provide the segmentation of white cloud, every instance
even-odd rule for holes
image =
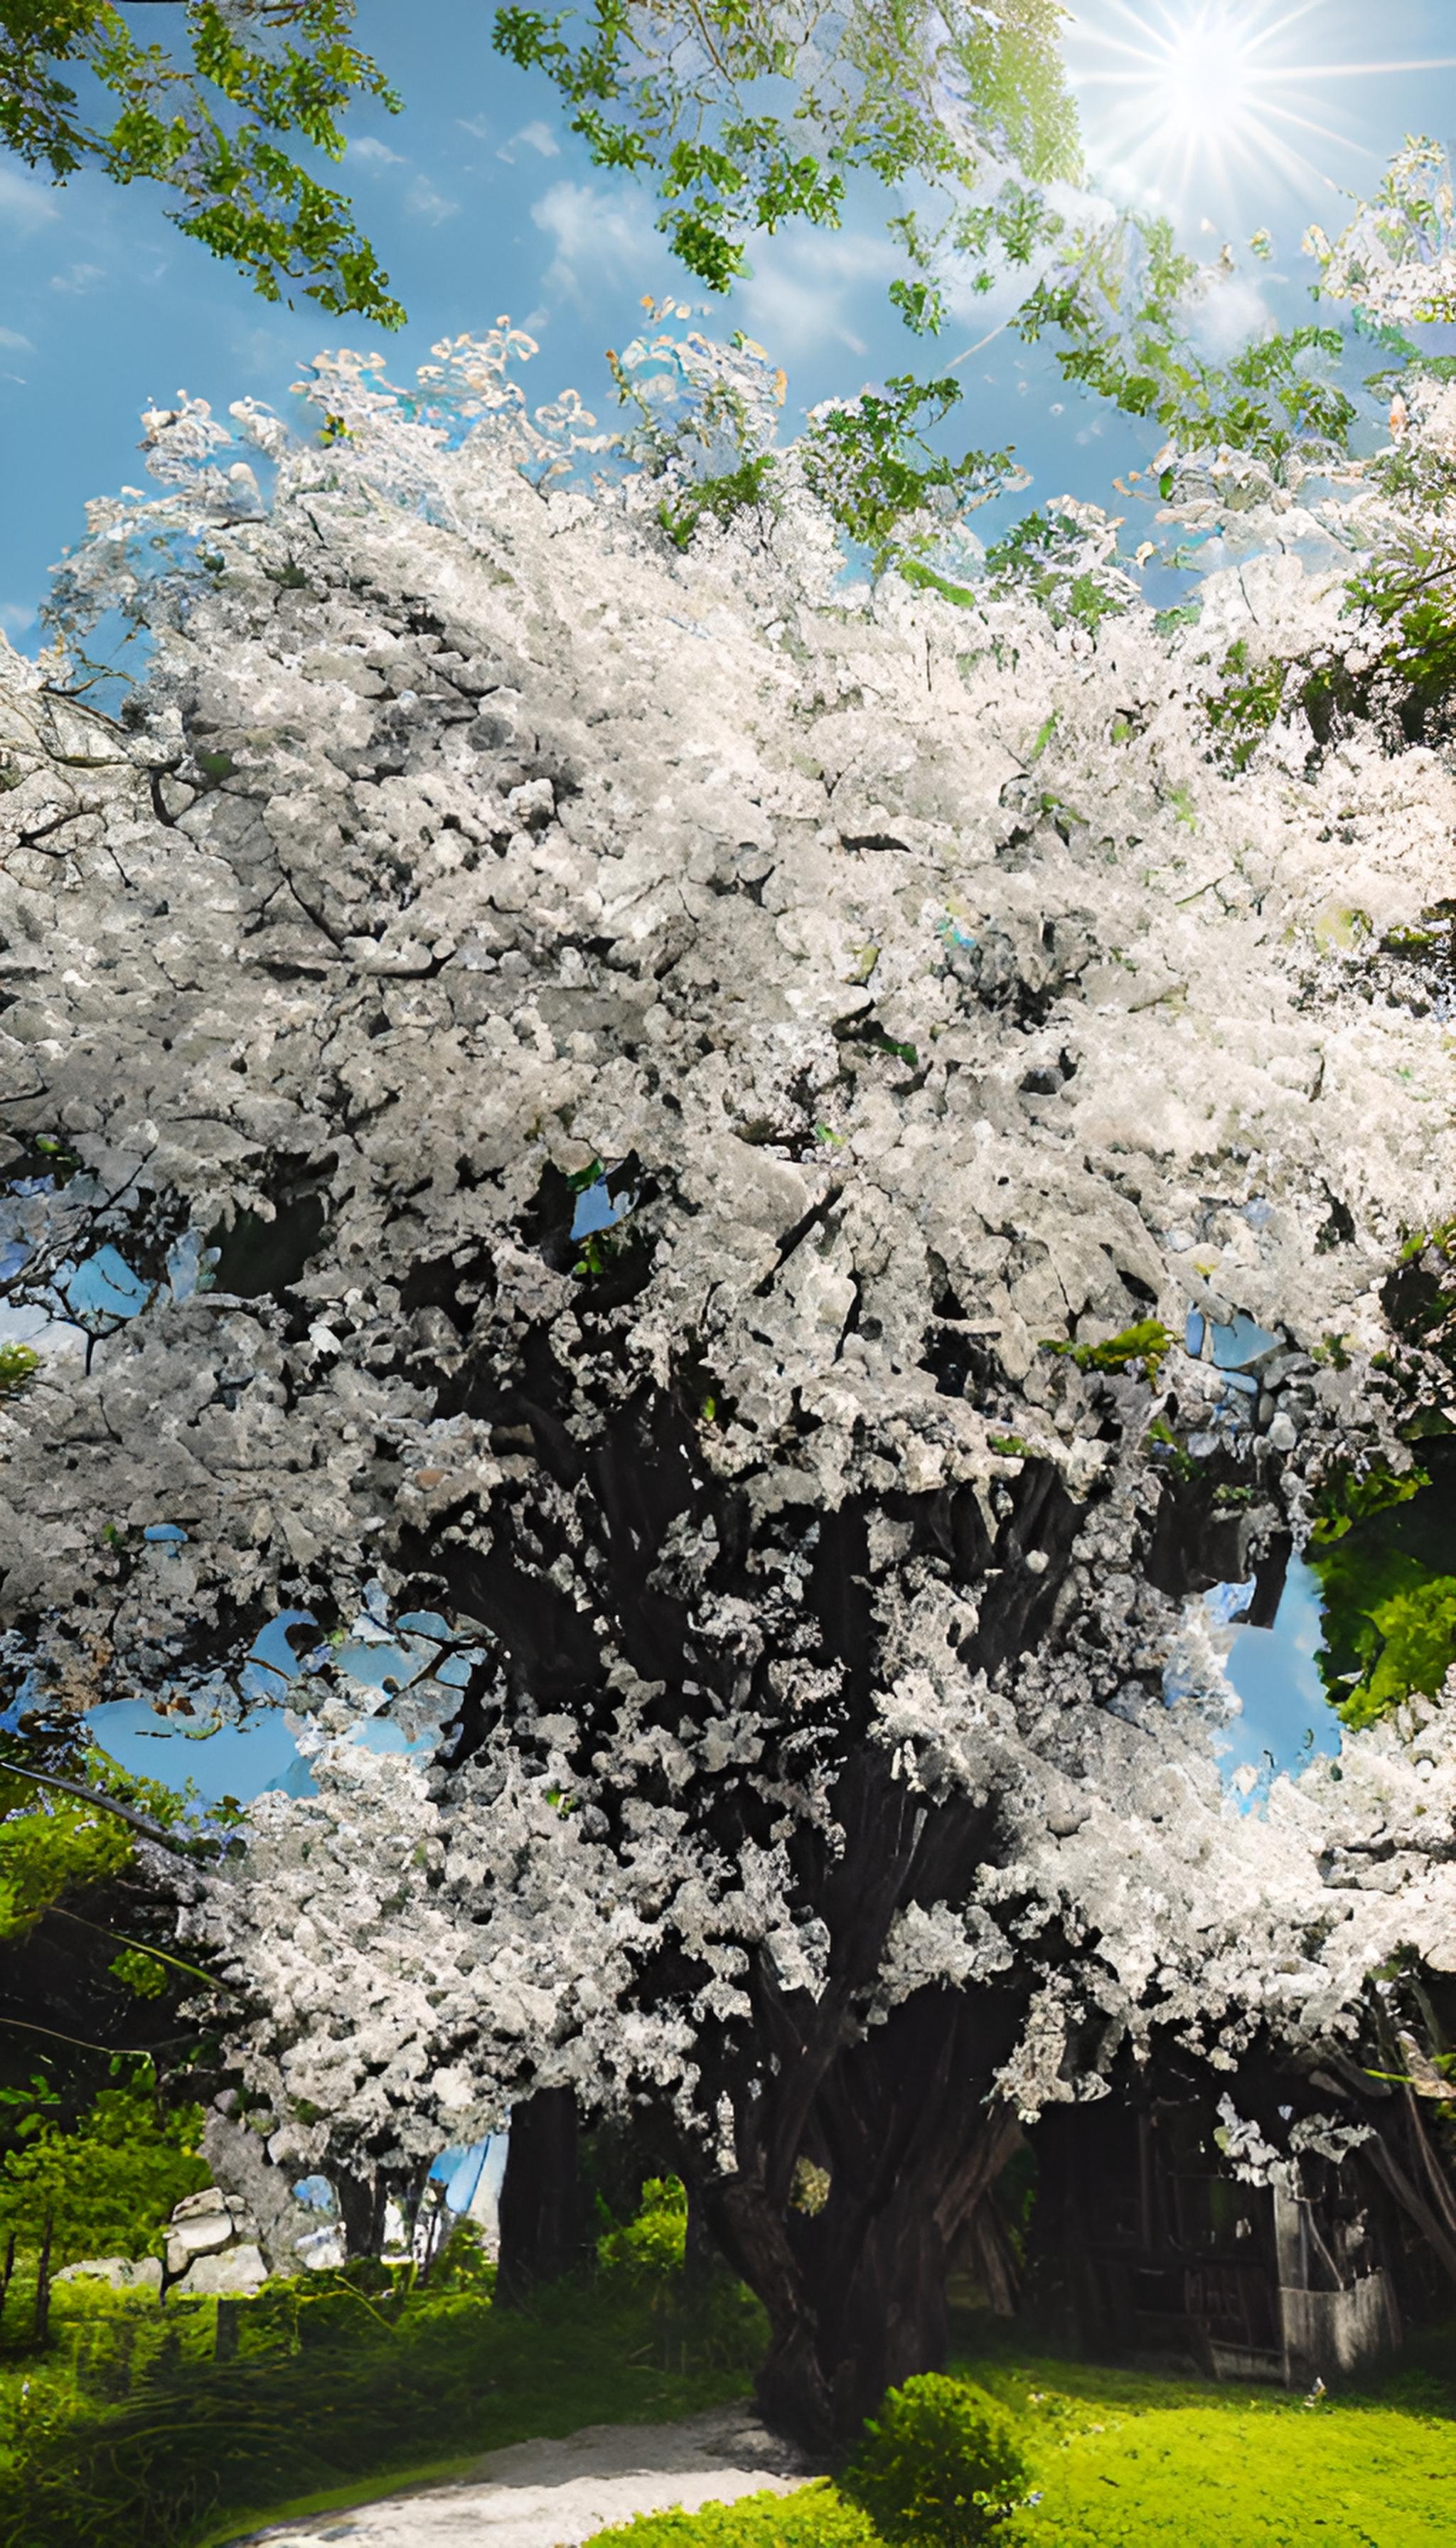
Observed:
[[[50,288],[61,293],[80,296],[91,292],[104,277],[104,269],[88,262],[75,262],[63,272],[50,276]]]
[[[49,192],[22,173],[20,169],[6,160],[0,160],[0,226],[24,232],[36,229],[58,217],[57,207],[49,200]]]
[[[477,140],[485,141],[490,138],[492,129],[487,119],[483,116],[477,116],[471,119],[456,118],[458,126]]]
[[[866,336],[883,318],[885,289],[902,262],[887,239],[875,231],[811,232],[774,241],[754,242],[755,275],[734,288],[732,307],[775,359],[788,360],[825,344],[842,344],[858,357],[866,350]]]
[[[0,604],[0,631],[12,642],[35,623],[36,613],[33,605],[18,603]]]
[[[390,148],[383,140],[371,136],[366,136],[349,141],[347,158],[378,167],[407,164],[404,157]]]
[[[1252,338],[1261,338],[1269,332],[1274,319],[1258,285],[1251,279],[1235,275],[1220,278],[1187,315],[1190,338],[1199,353],[1212,362],[1224,362]]]
[[[514,164],[517,143],[525,145],[547,159],[560,154],[560,143],[550,127],[539,119],[528,124],[515,133],[498,150],[496,156],[510,164]]]
[[[15,351],[30,351],[34,350],[31,340],[21,333],[8,327],[0,326],[0,349]]]
[[[405,198],[406,210],[419,219],[438,225],[458,214],[461,208],[459,203],[445,197],[427,177],[419,176],[412,182]]]
[[[594,187],[562,179],[531,207],[531,219],[555,243],[556,253],[541,281],[545,297],[565,296],[594,317],[590,287],[626,279],[644,288],[662,270],[667,253],[640,197],[620,198]]]

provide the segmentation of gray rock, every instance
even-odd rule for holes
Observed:
[[[186,2297],[250,2297],[260,2289],[267,2278],[268,2270],[260,2250],[255,2244],[249,2243],[231,2248],[225,2253],[193,2257],[184,2275],[170,2288]]]
[[[221,2188],[215,2185],[183,2198],[173,2209],[171,2220],[177,2224],[227,2212],[228,2199]]]
[[[162,2265],[153,2256],[131,2261],[117,2256],[77,2262],[57,2273],[53,2279],[57,2285],[94,2279],[117,2291],[147,2291],[160,2295],[162,2283]]]
[[[216,2212],[179,2221],[174,2219],[168,2237],[168,2249],[177,2248],[186,2256],[203,2254],[226,2246],[233,2237],[233,2228],[229,2212],[224,2206]]]

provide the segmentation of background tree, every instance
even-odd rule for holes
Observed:
[[[659,225],[687,269],[717,292],[746,270],[745,240],[755,231],[774,232],[794,216],[838,228],[848,173],[862,168],[889,187],[917,180],[954,202],[994,173],[1048,179],[1077,173],[1076,112],[1063,82],[1056,42],[1065,13],[1056,0],[962,0],[942,11],[908,0],[886,7],[869,0],[786,0],[750,12],[731,0],[679,9],[653,0],[599,0],[590,11],[502,8],[495,16],[495,43],[507,57],[550,76],[598,165],[639,169],[653,178],[664,206]]]
[[[69,2129],[42,2116],[0,2161],[0,2239],[6,2251],[7,2280],[17,2249],[30,2252],[35,2272],[34,2334],[37,2344],[46,2339],[53,2275],[70,2263],[109,2254],[135,2257],[156,2250],[175,2203],[210,2182],[210,2169],[199,2153],[204,2115],[199,2105],[164,2107],[159,2100],[150,2062],[113,2064],[122,2076],[100,2092]]]
[[[205,2111],[186,2095],[187,2075],[208,2058],[209,2038],[178,2004],[213,1986],[208,1972],[176,1952],[175,1882],[166,1878],[200,1844],[182,1799],[155,1781],[130,1775],[78,1737],[74,1719],[32,1710],[22,1739],[11,1733],[0,1775],[0,2310],[19,2262],[34,2273],[33,2338],[46,2342],[54,2273],[85,2257],[151,2253],[176,2201],[211,2180],[199,2151]]]

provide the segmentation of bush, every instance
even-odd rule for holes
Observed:
[[[866,2423],[865,2435],[841,2482],[845,2493],[868,2515],[880,2537],[894,2548],[979,2548],[1025,2496],[1031,2470],[1015,2418],[983,2391],[943,2375],[922,2375],[888,2394],[878,2419]]]
[[[629,2224],[612,2227],[597,2239],[597,2261],[602,2274],[633,2292],[660,2302],[683,2267],[687,2210],[686,2190],[676,2177],[650,2179],[643,2185],[639,2212]]]
[[[735,2503],[709,2502],[693,2513],[681,2509],[637,2516],[625,2525],[594,2535],[590,2548],[877,2548],[876,2532],[865,2514],[821,2481],[783,2496],[764,2491],[741,2499]]]

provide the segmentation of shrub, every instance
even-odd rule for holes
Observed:
[[[597,2258],[600,2271],[629,2290],[660,2302],[683,2266],[688,2202],[683,2185],[675,2177],[649,2179],[643,2186],[639,2212],[630,2223],[610,2229],[597,2241]]]
[[[711,2502],[692,2512],[680,2509],[642,2516],[593,2537],[591,2548],[878,2548],[875,2530],[866,2515],[822,2480],[787,2495],[760,2492],[731,2503]]]
[[[845,2493],[866,2512],[882,2539],[896,2548],[980,2548],[1025,2495],[1031,2470],[1015,2418],[983,2391],[946,2376],[916,2376],[888,2394],[878,2419],[867,2423],[864,2437],[841,2482]]]

